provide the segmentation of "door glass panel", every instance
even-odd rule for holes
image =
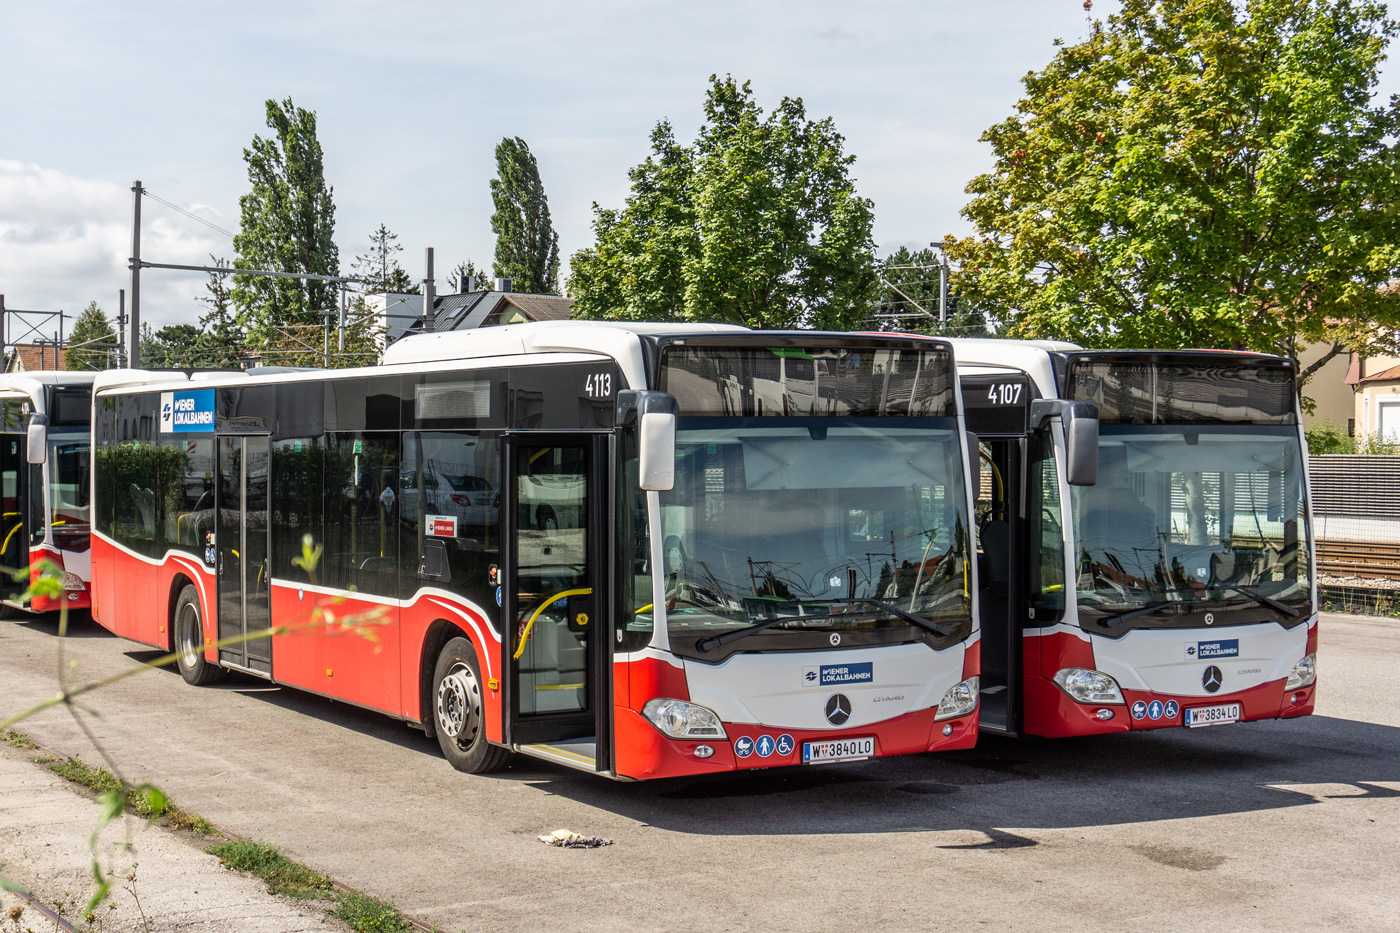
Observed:
[[[0,549],[0,565],[6,573],[0,580],[0,594],[7,598],[20,592],[25,588],[25,584],[17,583],[9,577],[11,572],[28,566],[28,541],[23,531],[24,505],[22,497],[23,473],[27,468],[19,435],[2,435],[0,439],[0,490],[3,494],[3,520],[0,524],[0,534],[3,538],[3,545]]]
[[[243,456],[241,437],[218,438],[218,516],[216,524],[216,542],[218,559],[219,637],[220,642],[243,635],[243,614],[241,517],[242,501],[241,467]],[[243,663],[244,649],[242,644],[233,644],[221,650],[221,657]]]
[[[518,669],[519,713],[524,714],[583,711],[587,709],[588,635],[594,625],[592,591],[589,584],[587,476],[588,448],[580,445],[533,445],[514,448],[517,618],[515,656]]]
[[[244,552],[244,582],[245,593],[244,612],[247,634],[252,635],[267,630],[270,623],[270,603],[268,551],[269,528],[268,519],[269,439],[265,437],[249,437],[244,439],[244,499],[245,505],[243,534]],[[248,659],[270,660],[270,638],[260,637],[251,639],[247,644]]]

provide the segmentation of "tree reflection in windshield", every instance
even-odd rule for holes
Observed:
[[[897,608],[933,619],[965,619],[970,613],[966,576],[966,505],[957,435],[953,430],[894,428],[825,419],[819,424],[681,430],[678,437],[675,488],[660,497],[669,630],[674,634],[709,634],[746,626],[778,609],[791,619],[774,628],[826,629],[907,625],[895,614],[859,599],[898,597]]]
[[[1295,428],[1252,426],[1106,426],[1102,427],[1098,484],[1090,487],[1071,487],[1080,603],[1087,608],[1116,613],[1158,603],[1230,600],[1254,606],[1241,587],[1291,604],[1308,599],[1308,555],[1300,447]]]

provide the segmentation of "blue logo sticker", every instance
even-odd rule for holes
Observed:
[[[795,742],[792,736],[785,734],[778,736],[776,750],[778,754],[786,756],[792,753],[795,747]]]
[[[1135,720],[1141,720],[1146,716],[1147,710],[1147,704],[1143,701],[1139,700],[1134,703],[1131,708],[1131,714]]]
[[[1239,643],[1238,639],[1201,642],[1197,643],[1197,659],[1205,659],[1234,658],[1239,656]]]
[[[201,389],[162,393],[160,408],[160,429],[162,433],[212,432],[215,427],[215,389]]]
[[[1159,719],[1163,716],[1164,707],[1161,701],[1155,700],[1149,704],[1147,713],[1149,718],[1154,721]]]
[[[495,601],[497,606],[500,607],[502,606],[502,587],[498,586],[495,591]]]
[[[747,758],[754,752],[754,743],[753,739],[747,736],[742,736],[735,740],[734,747],[736,754],[739,758]]]
[[[770,735],[763,735],[758,738],[756,745],[757,754],[761,757],[766,758],[771,756],[776,746],[775,740]]]
[[[826,687],[833,686],[846,686],[873,683],[873,662],[843,664],[803,668],[803,681],[805,685]]]
[[[1177,717],[1180,711],[1179,705],[1176,700],[1171,700],[1166,703],[1165,710],[1165,714],[1167,718],[1173,718]]]

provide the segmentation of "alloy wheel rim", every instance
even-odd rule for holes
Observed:
[[[442,680],[437,691],[436,708],[438,726],[462,748],[469,746],[476,737],[480,720],[480,691],[474,674],[465,664],[458,662]]]
[[[180,651],[179,660],[181,665],[188,668],[194,666],[197,661],[197,648],[195,641],[194,633],[197,628],[198,617],[195,607],[187,603],[182,610],[177,630]]]

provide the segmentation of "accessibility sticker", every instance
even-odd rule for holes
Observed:
[[[1151,720],[1158,720],[1162,717],[1164,710],[1164,705],[1161,701],[1155,700],[1149,704],[1147,714]]]
[[[1142,720],[1147,714],[1147,704],[1143,701],[1139,700],[1134,703],[1131,708],[1131,715],[1136,720]]]
[[[791,735],[787,734],[782,734],[777,739],[776,752],[781,755],[789,755],[795,750],[795,741]]]
[[[776,747],[776,740],[772,737],[768,735],[762,735],[757,739],[756,746],[757,754],[761,757],[766,758],[772,755]]]
[[[1174,700],[1169,700],[1165,705],[1164,715],[1170,719],[1178,716],[1180,709],[1178,702]]]
[[[736,755],[740,758],[747,758],[754,752],[754,743],[753,739],[747,736],[742,736],[735,740],[734,747]]]

